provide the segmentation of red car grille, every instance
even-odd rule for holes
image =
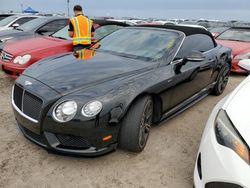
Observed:
[[[13,57],[14,56],[4,51],[1,51],[0,55],[0,59],[5,62],[8,62],[12,60]]]

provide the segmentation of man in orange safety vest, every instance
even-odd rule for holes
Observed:
[[[74,10],[75,17],[70,18],[69,23],[69,35],[73,40],[73,45],[74,51],[89,47],[91,44],[91,39],[94,35],[94,32],[95,30],[93,26],[93,21],[87,18],[83,13],[82,7],[80,5],[76,5],[73,10]]]

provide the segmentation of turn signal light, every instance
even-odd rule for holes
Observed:
[[[110,136],[103,137],[102,140],[105,141],[110,140],[112,137],[112,135],[108,135]]]

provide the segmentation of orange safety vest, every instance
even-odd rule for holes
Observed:
[[[73,40],[73,45],[83,44],[84,45],[91,44],[91,31],[93,23],[93,21],[82,15],[78,15],[80,16],[70,18],[70,20],[72,24],[74,29]]]
[[[95,55],[95,51],[93,50],[85,49],[81,49],[83,50],[76,51],[75,54],[78,59],[86,60],[90,59]]]

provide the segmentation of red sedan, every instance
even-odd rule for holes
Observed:
[[[17,78],[24,70],[32,64],[43,58],[50,56],[72,51],[72,43],[71,38],[68,37],[68,26],[67,26],[55,33],[50,36],[35,36],[31,38],[27,38],[15,41],[11,41],[5,44],[0,54],[0,64],[2,68],[6,75],[13,78]],[[111,21],[103,20],[94,20],[94,26],[96,30],[95,33],[95,39],[99,39],[103,37],[120,28],[129,25],[123,23]]]
[[[239,61],[243,59],[250,59],[250,28],[245,28],[241,27],[239,28],[233,27],[235,28],[231,28],[225,31],[216,38],[217,43],[218,43],[224,46],[228,47],[232,49],[232,67],[231,71],[233,72],[240,73],[246,73],[246,71],[242,69],[238,66]]]

